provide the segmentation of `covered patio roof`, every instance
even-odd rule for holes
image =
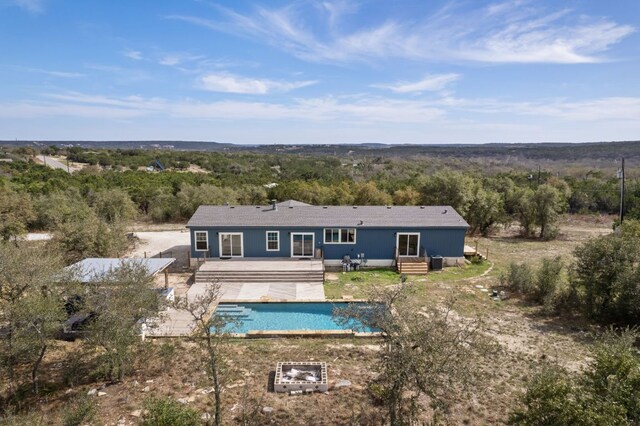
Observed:
[[[111,272],[125,266],[134,264],[143,266],[148,271],[149,275],[155,275],[160,272],[165,270],[177,259],[173,258],[88,258],[67,267],[81,282],[86,283],[91,282],[107,273]]]

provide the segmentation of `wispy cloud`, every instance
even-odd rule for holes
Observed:
[[[543,117],[552,119],[556,123],[612,122],[621,123],[636,123],[640,113],[640,97],[610,97],[579,101],[570,101],[559,99],[519,102],[490,99],[471,99],[447,97],[433,100],[403,100],[369,96],[330,96],[310,98],[298,98],[289,103],[224,100],[213,102],[205,102],[188,99],[176,100],[135,96],[117,97],[68,92],[47,94],[44,99],[0,104],[0,118],[33,118],[55,116],[111,118],[115,119],[150,116],[205,120],[229,120],[247,122],[259,120],[291,122],[318,122],[349,123],[354,125],[373,126],[388,124],[422,124],[430,122],[446,122],[460,112],[478,114],[478,123],[486,123],[486,116],[493,115],[503,121],[509,121],[509,117]],[[474,121],[464,120],[468,124]]]
[[[158,61],[159,64],[167,66],[178,66],[183,64],[187,62],[200,61],[207,59],[205,55],[199,55],[186,52],[180,52],[176,53],[171,53],[163,54]]]
[[[128,50],[123,53],[125,57],[135,60],[141,60],[143,59],[142,54],[142,52],[134,50]]]
[[[448,74],[427,75],[419,81],[411,82],[403,81],[387,84],[374,84],[372,87],[390,90],[395,93],[412,93],[416,92],[418,93],[428,91],[440,91],[446,88],[450,83],[454,82],[460,78],[460,75],[455,73],[446,73]]]
[[[145,70],[127,68],[114,65],[94,64],[84,64],[85,68],[113,75],[118,83],[125,83],[125,84],[143,81],[151,79],[151,75]]]
[[[85,74],[77,72],[72,72],[53,70],[47,70],[38,68],[20,67],[18,68],[31,72],[43,74],[55,77],[64,78],[78,78],[85,77]]]
[[[118,119],[145,116],[164,116],[187,119],[233,120],[244,121],[267,120],[271,121],[290,120],[306,122],[321,122],[325,121],[360,124],[370,123],[422,123],[442,118],[445,111],[422,101],[395,100],[377,97],[332,97],[298,99],[289,104],[279,103],[240,101],[227,100],[214,102],[204,102],[192,100],[171,101],[160,98],[145,98],[137,96],[113,97],[70,92],[46,95],[46,100],[0,104],[0,118],[32,118],[52,116],[89,117],[97,117]]]
[[[45,11],[45,0],[11,0],[14,4],[32,13],[41,13]]]
[[[493,63],[587,63],[607,60],[604,53],[636,30],[633,26],[617,23],[605,18],[595,18],[577,14],[567,9],[549,11],[531,2],[519,0],[496,3],[471,10],[462,10],[452,3],[422,20],[404,21],[391,18],[367,27],[334,29],[341,22],[336,18],[345,8],[327,7],[331,13],[324,15],[324,29],[318,29],[309,23],[303,2],[277,9],[258,7],[251,13],[243,14],[218,6],[222,19],[210,20],[195,16],[173,15],[166,18],[187,22],[214,30],[227,32],[264,42],[307,61],[338,62],[391,58],[403,58],[422,61],[473,61]]]
[[[286,92],[312,85],[318,82],[312,80],[302,81],[296,81],[290,82],[265,79],[250,78],[236,75],[224,72],[219,73],[212,73],[202,76],[199,81],[199,87],[205,90],[217,92],[245,94],[256,94],[261,95],[276,92]]]

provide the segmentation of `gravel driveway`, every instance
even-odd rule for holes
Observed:
[[[190,235],[187,229],[180,231],[163,231],[137,232],[133,233],[140,239],[136,243],[134,249],[128,253],[130,257],[159,257],[172,257],[177,259],[176,266],[180,267],[188,265],[188,259],[190,243]]]

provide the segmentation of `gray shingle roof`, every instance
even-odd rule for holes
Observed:
[[[362,228],[371,227],[443,227],[468,228],[467,222],[450,206],[330,206],[292,205],[285,207],[280,202],[276,211],[270,206],[216,206],[206,205],[200,206],[188,222],[187,227],[358,227]]]

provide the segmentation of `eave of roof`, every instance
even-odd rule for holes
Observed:
[[[337,227],[385,228],[469,228],[467,223],[451,206],[292,206],[285,208],[280,207],[276,209],[271,206],[200,206],[187,224],[187,228],[202,227],[295,227],[300,228]]]

